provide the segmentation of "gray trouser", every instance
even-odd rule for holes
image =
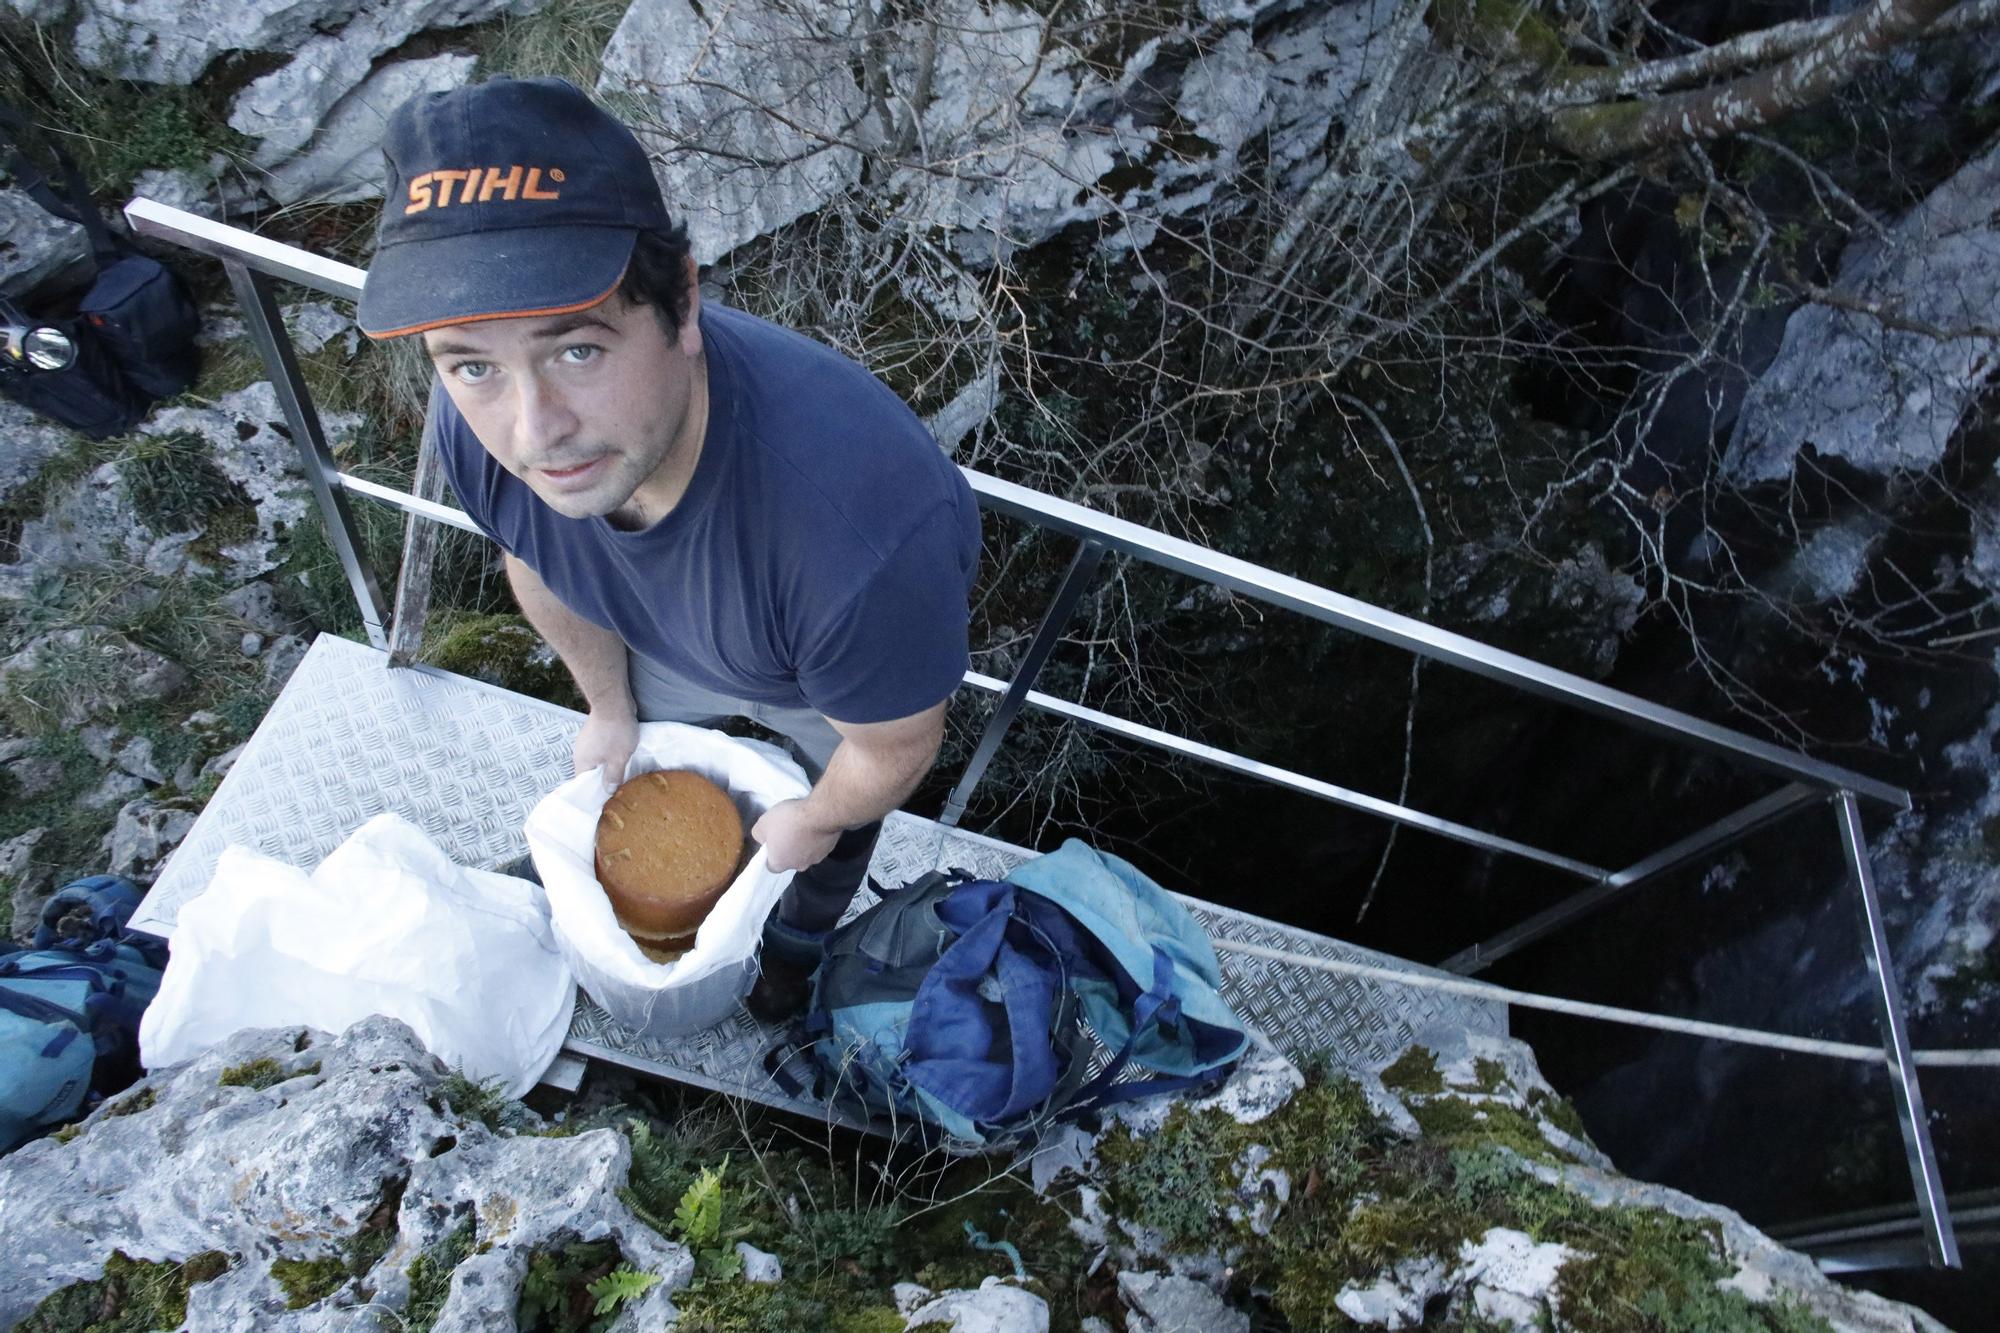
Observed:
[[[674,721],[710,727],[733,717],[745,717],[783,736],[812,781],[817,783],[842,738],[824,716],[805,706],[790,708],[733,698],[681,678],[659,664],[633,651],[629,656],[628,678],[640,721]],[[795,875],[776,910],[781,920],[804,931],[824,931],[836,925],[865,875],[882,824],[878,821],[844,832],[830,854],[819,863]]]

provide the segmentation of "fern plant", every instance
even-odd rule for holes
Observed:
[[[626,1264],[621,1264],[609,1274],[589,1284],[586,1291],[597,1300],[593,1313],[598,1316],[610,1315],[624,1302],[636,1299],[661,1280],[658,1275],[637,1270]]]
[[[730,1160],[726,1154],[720,1167],[704,1169],[683,1194],[675,1210],[673,1224],[683,1240],[695,1254],[698,1276],[704,1279],[728,1280],[737,1276],[741,1268],[741,1259],[734,1249],[734,1242],[749,1231],[747,1227],[725,1228],[725,1203],[723,1183]]]

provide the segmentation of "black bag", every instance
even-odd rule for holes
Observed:
[[[0,358],[0,391],[35,411],[101,440],[136,426],[153,403],[187,389],[199,374],[199,312],[178,275],[113,235],[96,210],[74,161],[58,146],[52,146],[69,191],[66,201],[16,146],[8,165],[17,182],[50,213],[82,225],[89,234],[97,267],[96,279],[79,300],[0,303],[0,314],[17,326],[51,327],[67,337],[76,354],[60,369],[39,369],[24,359]],[[26,137],[28,123],[10,108],[0,103],[0,139]]]

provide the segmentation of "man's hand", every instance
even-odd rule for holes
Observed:
[[[615,790],[624,779],[627,766],[635,750],[638,736],[638,723],[632,713],[593,709],[580,730],[574,745],[574,772],[579,775],[593,768],[601,767],[604,786],[607,792]]]
[[[772,805],[753,826],[751,837],[764,846],[769,867],[774,872],[807,869],[823,860],[831,853],[843,830],[839,828],[827,829],[810,818],[806,799],[794,798]]]

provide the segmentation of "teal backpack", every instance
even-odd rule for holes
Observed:
[[[829,935],[806,1016],[766,1057],[772,1077],[795,1095],[812,1096],[891,1130],[922,1132],[951,1148],[977,1150],[1006,1146],[1111,1103],[1175,1091],[1205,1090],[1228,1077],[1248,1044],[1247,1032],[1222,998],[1219,966],[1207,937],[1184,907],[1130,864],[1070,839],[1060,850],[1017,867],[1010,881],[976,880],[962,872],[934,872],[896,891]]]
[[[45,1129],[76,1118],[102,1097],[119,1090],[140,1076],[137,1031],[142,1012],[157,992],[167,955],[164,942],[124,929],[141,898],[131,882],[112,876],[95,876],[68,884],[47,902],[32,948],[0,955],[0,1152],[8,1151]]]

